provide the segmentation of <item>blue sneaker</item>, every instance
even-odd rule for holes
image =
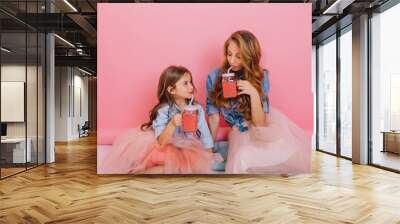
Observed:
[[[222,156],[225,161],[227,160],[228,150],[228,142],[226,141],[218,141],[220,142],[215,142],[214,147],[214,153],[218,153]]]
[[[225,162],[221,162],[223,163],[217,163],[213,164],[212,170],[213,169],[215,171],[225,171]]]
[[[218,141],[220,142],[215,142],[214,147],[214,153],[217,153],[221,155],[224,160],[225,161],[227,160],[228,148],[228,142],[226,141]],[[226,162],[221,162],[222,163],[217,163],[213,164],[213,170],[216,171],[225,171],[225,168]]]

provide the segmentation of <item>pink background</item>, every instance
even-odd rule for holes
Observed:
[[[98,139],[98,144],[112,144],[114,138],[129,128],[136,127],[148,120],[149,110],[155,105],[158,79],[162,70],[172,64],[185,66],[192,72],[195,84],[198,90],[197,99],[204,104],[205,100],[205,84],[208,73],[222,63],[223,45],[230,34],[237,30],[248,30],[255,34],[262,47],[262,64],[270,73],[270,97],[271,105],[281,110],[308,133],[313,131],[313,101],[311,89],[311,4],[266,4],[262,3],[224,4],[117,4],[98,3]]]

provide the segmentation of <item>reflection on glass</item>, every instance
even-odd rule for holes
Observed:
[[[27,32],[27,54],[28,52],[27,59],[28,59],[27,64],[27,109],[27,142],[31,152],[30,156],[31,156],[30,160],[27,164],[28,168],[33,167],[37,165],[38,148],[37,139],[37,102],[37,81],[38,69],[37,65],[38,61],[37,51],[37,45],[38,37],[36,32]]]
[[[44,33],[37,33],[41,32],[16,20],[0,11],[0,18],[7,23],[2,23],[0,31],[1,39],[0,43],[2,48],[0,61],[1,69],[1,113],[2,141],[0,145],[0,179],[45,162],[45,57],[46,59],[45,46],[46,41]],[[0,7],[7,8],[16,14],[21,15],[26,12],[31,13],[45,13],[45,0],[40,1],[0,1]]]
[[[327,152],[336,153],[336,41],[333,37],[332,40],[324,44],[319,46],[318,51],[319,60],[318,61],[319,68],[318,73],[319,77],[318,78],[318,104],[319,108],[318,137],[318,145],[319,149]]]
[[[24,170],[26,165],[25,163],[31,159],[31,150],[27,150],[26,137],[25,103],[26,77],[26,37],[25,33],[1,33],[1,45],[9,50],[9,52],[3,51],[1,53],[1,124],[6,127],[6,132],[1,141],[1,153],[2,169],[1,171],[2,177],[8,176]]]
[[[400,34],[397,29],[400,18],[400,5],[397,5],[380,14],[376,14],[372,19],[372,79],[371,83],[372,87],[371,113],[372,127],[372,163],[393,169],[400,170],[400,133],[396,132],[400,130],[400,64],[398,58],[398,52],[400,52]],[[388,139],[384,139],[383,132],[389,132],[390,135]],[[394,145],[393,150],[390,148]]]
[[[38,91],[38,134],[37,138],[38,140],[37,146],[38,148],[38,157],[37,155],[38,164],[42,164],[45,163],[45,61],[46,57],[45,50],[45,35],[39,32],[38,39],[39,37],[38,44],[38,75],[37,79],[38,85],[37,87]]]
[[[340,109],[341,131],[341,155],[351,158],[352,156],[352,35],[351,30],[341,35],[340,40],[340,66],[341,70],[340,75]]]

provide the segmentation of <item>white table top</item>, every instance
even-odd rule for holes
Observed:
[[[4,138],[6,139],[1,139],[1,143],[17,143],[24,142],[25,140],[25,138]],[[27,141],[30,141],[30,138],[28,138]]]

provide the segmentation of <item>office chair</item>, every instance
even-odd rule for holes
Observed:
[[[80,125],[78,125],[79,134],[79,138],[82,137],[87,137],[89,134],[90,124],[89,126],[89,121],[85,121],[84,125],[80,127]]]

